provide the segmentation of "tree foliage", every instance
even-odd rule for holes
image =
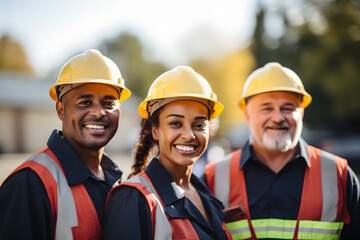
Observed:
[[[121,33],[118,37],[104,42],[101,48],[103,48],[102,52],[107,56],[113,60],[118,66],[121,72],[123,78],[125,79],[126,85],[132,92],[142,98],[144,98],[147,96],[147,92],[151,84],[159,75],[167,70],[163,64],[154,62],[150,62],[145,59],[143,55],[143,47],[141,43],[138,38],[130,34],[126,33]]]
[[[268,8],[260,4],[260,8],[257,18],[257,23],[252,46],[258,65],[262,66],[269,61],[277,61],[297,72],[304,83],[306,89],[313,97],[313,101],[307,110],[305,121],[314,126],[323,127],[359,129],[358,124],[360,120],[360,96],[358,92],[360,88],[360,11],[359,6],[356,2],[343,0],[331,1],[308,1],[303,2],[300,12],[296,17],[304,19],[301,24],[294,24],[290,13],[292,8],[287,6],[285,1],[278,3],[276,13],[282,20],[283,34],[279,37],[271,36],[271,28],[266,28],[266,19],[270,13]]]
[[[230,128],[232,128],[241,122],[245,122],[244,116],[238,105],[238,102],[241,95],[244,83],[248,75],[254,70],[255,62],[253,54],[247,48],[230,53],[219,59],[198,59],[191,64],[195,70],[208,80],[213,90],[217,95],[217,99],[224,105],[224,109],[220,116],[220,122],[219,135]]]

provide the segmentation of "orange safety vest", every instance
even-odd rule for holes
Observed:
[[[239,218],[231,222],[226,222],[226,227],[232,235],[232,239],[259,239],[264,238],[299,239],[339,239],[343,223],[349,223],[350,218],[347,210],[346,201],[347,161],[341,158],[308,145],[307,151],[309,156],[310,166],[306,168],[305,173],[301,201],[297,220],[271,219],[251,219],[247,197],[245,180],[243,171],[240,167],[241,154],[241,150],[236,151],[225,157],[222,161],[210,163],[206,168],[206,179],[210,189],[216,198],[222,201],[225,206],[225,210],[229,210],[240,207],[245,215],[244,219]]]
[[[56,223],[54,237],[55,240],[65,239],[84,240],[93,240],[102,239],[102,232],[98,217],[94,206],[90,197],[82,183],[69,187],[65,174],[59,161],[53,152],[47,147],[45,147],[27,160],[10,174],[10,176],[21,169],[28,168],[32,169],[39,176],[43,183],[50,201],[55,223]]]
[[[174,239],[192,239],[194,240],[199,239],[197,234],[195,230],[188,219],[174,219],[167,216],[164,210],[164,204],[162,200],[159,196],[150,179],[145,172],[141,172],[141,173],[137,175],[118,185],[111,190],[109,194],[108,199],[110,199],[113,191],[117,188],[125,185],[137,188],[145,197],[147,201],[150,208],[152,223],[153,221],[153,240]],[[225,231],[225,224],[223,224],[223,228]],[[229,233],[226,234],[230,237]]]

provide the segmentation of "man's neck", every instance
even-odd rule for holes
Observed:
[[[101,179],[105,180],[105,176],[102,168],[100,164],[103,156],[104,148],[101,148],[101,149],[97,151],[93,151],[89,150],[78,152],[78,154],[80,158],[83,162],[94,174],[96,176]]]
[[[294,148],[286,152],[273,151],[269,151],[262,148],[254,144],[253,147],[255,155],[260,161],[270,168],[273,172],[277,173],[291,160],[294,155],[297,148],[297,147]]]

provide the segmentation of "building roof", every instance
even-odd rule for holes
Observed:
[[[54,106],[54,102],[49,96],[48,92],[53,82],[49,80],[39,80],[33,77],[23,75],[19,75],[6,73],[0,73],[0,107],[7,108],[22,108],[26,109],[30,108],[41,109],[52,109]]]
[[[49,78],[47,79],[38,79],[30,76],[5,73],[0,72],[0,108],[11,108],[32,109],[36,109],[49,110],[54,109],[55,103],[50,97],[49,92],[50,87],[55,83],[55,80]],[[137,109],[138,105],[141,101],[138,97],[132,94],[132,96],[122,104],[122,110],[128,111],[133,114],[137,114]]]

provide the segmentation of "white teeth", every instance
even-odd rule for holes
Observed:
[[[180,150],[185,151],[193,151],[195,148],[196,147],[190,146],[176,145],[175,147]]]
[[[104,129],[105,127],[101,125],[85,125],[86,128],[93,129]]]

